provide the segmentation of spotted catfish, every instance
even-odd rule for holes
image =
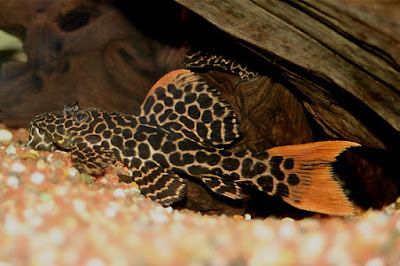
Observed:
[[[28,146],[41,150],[53,150],[60,147],[71,151],[71,160],[78,170],[92,174],[102,174],[105,168],[116,160],[120,160],[132,169],[133,177],[144,195],[166,206],[183,199],[186,192],[185,174],[198,178],[215,193],[234,199],[242,199],[242,186],[251,186],[272,196],[278,197],[292,205],[301,209],[336,215],[349,215],[353,213],[353,207],[344,194],[342,189],[332,176],[331,162],[335,161],[335,157],[347,148],[359,144],[346,141],[332,141],[277,147],[258,153],[246,151],[233,152],[227,147],[240,136],[238,121],[229,104],[219,97],[219,92],[208,85],[196,75],[188,70],[177,70],[166,75],[152,87],[136,116],[92,108],[81,110],[77,104],[68,105],[61,111],[38,115],[30,123],[30,130]]]

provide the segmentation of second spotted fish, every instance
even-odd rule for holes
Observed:
[[[190,175],[202,181],[213,192],[239,201],[243,197],[242,186],[251,186],[272,196],[278,197],[297,208],[334,215],[350,215],[354,212],[352,204],[346,197],[337,181],[333,179],[331,163],[335,161],[335,157],[348,148],[359,144],[346,141],[330,141],[277,147],[258,153],[247,151],[233,152],[227,147],[240,137],[238,120],[230,105],[219,97],[219,91],[212,88],[197,75],[189,70],[177,70],[166,75],[153,86],[136,115],[132,115],[115,112],[108,112],[97,108],[80,109],[77,103],[65,106],[64,110],[38,115],[31,122],[28,146],[41,150],[53,150],[59,147],[71,151],[71,159],[74,165],[79,171],[91,174],[100,174],[111,164],[117,160],[121,161],[132,169],[134,179],[144,195],[166,206],[181,200],[186,194],[186,183],[182,174]]]

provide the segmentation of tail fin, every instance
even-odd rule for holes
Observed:
[[[275,195],[281,196],[284,201],[296,207],[301,209],[334,215],[350,215],[354,214],[353,204],[347,198],[338,182],[333,178],[332,163],[338,155],[349,147],[360,146],[358,143],[346,141],[324,141],[307,144],[283,146],[277,147],[267,150],[270,159],[271,173],[276,179],[281,180],[275,188]],[[281,177],[277,177],[277,173],[281,175]]]

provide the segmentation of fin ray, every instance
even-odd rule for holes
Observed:
[[[306,144],[293,145],[277,147],[267,150],[270,158],[277,157],[282,158],[278,165],[272,166],[284,173],[284,179],[277,183],[274,190],[274,194],[281,197],[285,201],[293,206],[301,209],[334,215],[350,215],[354,214],[353,204],[348,200],[340,184],[334,179],[332,167],[331,163],[335,161],[338,155],[348,148],[356,146],[360,146],[358,143],[346,141],[324,141]]]
[[[173,172],[155,165],[154,163],[151,167],[144,165],[138,170],[134,171],[133,176],[136,183],[138,184],[141,191],[145,196],[163,205],[164,206],[168,206],[174,203],[179,201],[185,197],[187,188],[184,180],[178,176]]]
[[[232,199],[242,199],[243,197],[243,192],[241,188],[239,187],[237,183],[224,181],[220,178],[218,176],[218,178],[210,176],[202,176],[201,178],[203,183],[204,182],[207,186],[207,187],[215,193],[218,194],[225,196]]]
[[[85,149],[85,153],[79,146],[75,146],[72,150],[71,155],[71,160],[75,168],[81,171],[85,172],[89,174],[96,174],[96,175],[104,173],[104,170],[115,161],[114,153],[110,150],[102,147],[98,150],[94,150],[93,148],[87,147]],[[87,156],[87,154],[91,154],[91,156]]]

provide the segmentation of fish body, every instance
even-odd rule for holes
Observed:
[[[166,206],[170,205],[186,196],[186,183],[181,174],[186,174],[198,178],[213,192],[234,199],[243,198],[242,186],[251,186],[272,196],[278,197],[292,205],[302,209],[336,215],[348,215],[353,213],[353,207],[344,194],[342,189],[332,176],[330,163],[334,161],[336,156],[347,148],[358,144],[346,141],[333,141],[277,147],[256,154],[247,150],[233,152],[227,147],[240,137],[239,126],[236,116],[229,104],[219,97],[219,92],[211,87],[190,70],[177,70],[166,75],[157,82],[149,92],[139,111],[134,115],[106,111],[94,108],[82,109],[76,104],[65,106],[63,111],[49,113],[36,116],[31,122],[28,146],[43,150],[55,150],[58,146],[71,151],[71,159],[75,167],[80,171],[92,174],[102,174],[105,168],[116,160],[121,161],[132,169],[133,177],[144,195]]]

